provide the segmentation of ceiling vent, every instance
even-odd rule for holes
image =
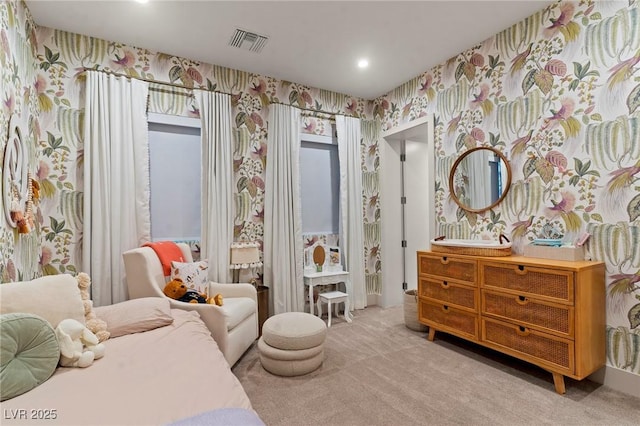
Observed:
[[[262,50],[268,40],[268,37],[244,30],[240,29],[236,29],[229,43],[230,46],[258,53]]]

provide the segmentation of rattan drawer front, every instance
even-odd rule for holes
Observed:
[[[482,314],[495,316],[506,319],[514,320],[527,326],[531,326],[548,330],[567,337],[572,338],[574,334],[573,327],[573,308],[565,305],[548,303],[543,302],[520,295],[520,296],[502,293],[498,293],[482,290]]]
[[[547,269],[526,266],[513,264],[495,264],[487,262],[480,262],[481,276],[481,286],[486,287],[492,287],[507,290],[526,295],[540,296],[565,303],[573,303],[573,274],[571,271]]]
[[[477,314],[466,311],[447,305],[423,299],[419,299],[419,317],[422,322],[437,329],[464,337],[468,339],[478,340],[478,319]]]
[[[477,295],[478,289],[473,287],[446,280],[440,280],[433,278],[428,278],[421,276],[419,279],[419,296],[426,297],[448,304],[470,309],[477,311]]]
[[[552,366],[554,370],[561,371],[572,374],[574,369],[574,345],[572,341],[547,334],[529,328],[486,318],[482,318],[482,339],[485,344],[533,363]]]
[[[476,282],[476,269],[477,262],[474,260],[463,259],[448,255],[436,256],[421,255],[419,263],[419,272],[422,274],[434,275],[446,278],[466,281],[472,283]]]

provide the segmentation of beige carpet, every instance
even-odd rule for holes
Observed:
[[[356,313],[353,323],[347,324],[341,317],[333,322],[326,341],[325,360],[321,368],[305,376],[287,378],[271,375],[261,367],[255,344],[232,369],[244,387],[255,409],[267,425],[539,425],[546,424],[569,425],[640,425],[640,400],[589,381],[566,380],[567,392],[563,397],[555,393],[551,374],[528,364],[438,332],[435,342],[426,341],[426,334],[412,331],[404,327],[402,307],[387,308],[371,307]]]

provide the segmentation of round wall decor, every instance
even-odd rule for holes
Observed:
[[[7,221],[11,227],[18,228],[21,233],[29,232],[30,228],[29,222],[29,218],[31,207],[31,185],[24,143],[19,125],[12,126],[10,121],[7,143],[5,148],[4,157],[2,179],[2,192],[5,215]]]

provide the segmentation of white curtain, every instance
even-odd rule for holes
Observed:
[[[122,258],[123,252],[150,240],[148,137],[146,110],[148,91],[148,84],[138,80],[114,76],[99,72],[88,71],[86,84],[84,150],[84,210],[83,233],[83,271],[89,274],[92,280],[92,297],[96,306],[108,305],[126,300],[128,295]]]
[[[271,104],[269,112],[265,193],[264,232],[264,283],[271,288],[273,299],[273,313],[279,313],[304,310],[303,266],[303,253],[301,227],[301,209],[299,167],[300,134],[300,111],[293,107],[277,104]]]
[[[360,119],[336,115],[336,126],[338,142],[340,173],[340,239],[344,260],[345,269],[349,272],[349,283],[346,283],[350,301],[350,306],[356,309],[362,309],[367,306],[365,272],[364,243],[362,188],[362,168]]]
[[[200,106],[202,151],[202,168],[201,257],[209,260],[209,279],[215,282],[230,283],[230,247],[233,240],[234,215],[233,188],[233,148],[231,98],[228,94],[197,90],[197,98]]]

